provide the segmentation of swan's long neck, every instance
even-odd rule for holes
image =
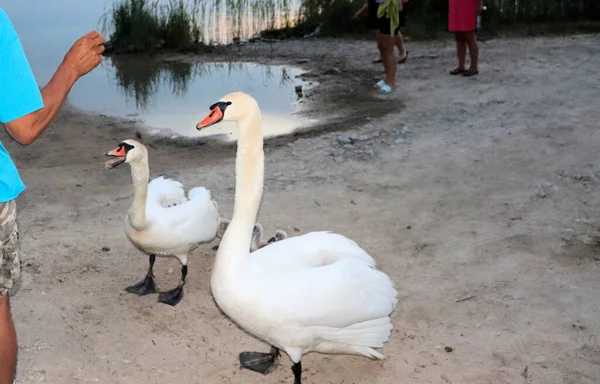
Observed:
[[[231,221],[219,245],[213,275],[215,279],[223,283],[227,277],[232,276],[249,252],[253,230],[263,193],[264,171],[263,135],[261,128],[260,111],[256,105],[251,112],[247,114],[245,118],[237,122],[239,134],[236,158],[236,183],[234,209]]]
[[[129,216],[129,221],[132,227],[139,230],[145,228],[147,224],[146,219],[146,207],[148,191],[149,173],[149,169],[147,161],[143,161],[130,162],[132,180],[134,188],[134,198],[128,212]]]

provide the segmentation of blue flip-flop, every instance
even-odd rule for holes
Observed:
[[[384,83],[378,90],[379,93],[388,94],[392,93],[393,89],[388,85]]]

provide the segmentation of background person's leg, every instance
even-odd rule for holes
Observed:
[[[376,30],[376,37],[377,47],[379,55],[378,59],[381,60],[383,60],[383,52],[385,49],[383,45],[382,46],[381,32],[378,30]]]
[[[398,49],[399,53],[398,62],[400,64],[405,63],[407,58],[408,52],[404,45],[403,37],[400,31],[400,28],[404,27],[406,23],[406,11],[403,9],[399,14],[399,24],[395,34],[394,39],[395,44]]]
[[[13,384],[15,377],[17,354],[17,349],[16,334],[10,311],[8,293],[5,293],[0,299],[0,384]]]
[[[468,46],[470,56],[470,60],[469,73],[474,74],[478,73],[478,46],[476,38],[476,34],[475,31],[471,31],[467,32],[464,32],[465,40],[465,45]]]
[[[394,50],[395,48],[394,42],[394,38],[386,31],[377,31],[378,46],[380,46],[380,50],[383,62],[385,74],[384,83],[391,88],[395,88],[395,80],[396,68],[397,64]]]
[[[399,31],[398,33],[394,38],[395,45],[397,48],[399,53],[398,60],[399,63],[402,63],[406,61],[406,58],[407,52],[404,46],[403,37],[402,35]]]
[[[459,74],[465,71],[465,63],[467,46],[465,38],[464,32],[455,32],[456,47],[458,63],[458,67],[453,70],[450,73],[454,75]]]

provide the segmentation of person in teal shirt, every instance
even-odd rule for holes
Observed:
[[[94,30],[77,40],[66,54],[62,62],[47,85],[40,89],[36,82],[28,62],[18,35],[7,14],[0,7],[0,120],[11,137],[20,144],[27,145],[33,143],[55,118],[60,110],[71,88],[77,80],[99,65],[102,59],[101,55],[104,50],[104,37]],[[2,248],[0,254],[0,384],[13,384],[16,373],[17,345],[16,334],[10,311],[9,290],[20,277],[20,267],[16,205],[15,200],[25,188],[16,167],[4,146],[0,142],[0,243]]]

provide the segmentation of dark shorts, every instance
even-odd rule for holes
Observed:
[[[390,33],[390,19],[385,17],[383,18],[377,18],[377,11],[379,4],[376,3],[375,0],[369,0],[368,5],[367,28],[374,30],[379,30],[381,33],[396,36],[400,30],[400,28],[405,26],[406,18],[406,12],[403,8],[403,11],[399,12],[399,25],[393,33],[394,34]]]
[[[16,219],[16,204],[14,200],[4,203],[0,203],[0,244],[1,248],[0,253],[0,297],[5,296],[20,278],[20,263],[18,237],[18,229]]]

